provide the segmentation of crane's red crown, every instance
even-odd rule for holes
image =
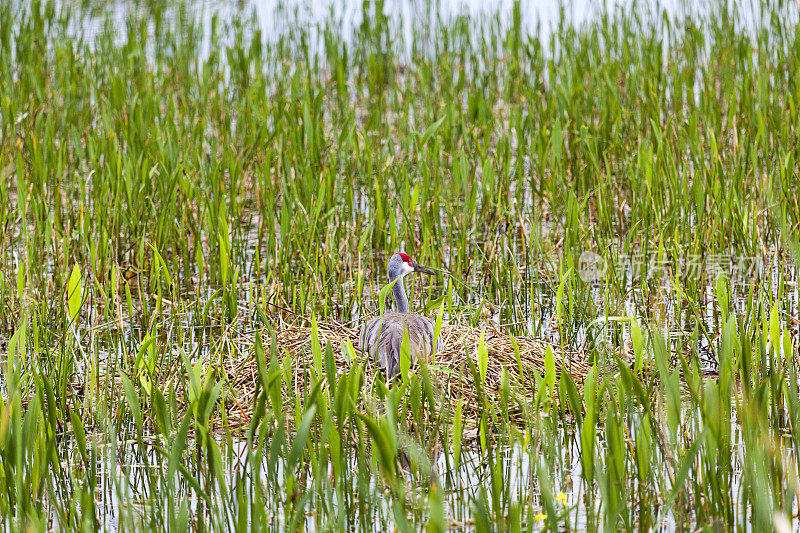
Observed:
[[[410,256],[404,252],[398,252],[399,256],[400,255],[404,262],[408,262],[407,263],[412,261]]]

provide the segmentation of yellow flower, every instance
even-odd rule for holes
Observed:
[[[562,505],[566,505],[567,503],[567,497],[565,493],[563,492],[559,492],[556,497],[556,501],[561,501]]]
[[[547,517],[547,515],[540,512],[540,513],[535,516],[535,519],[538,523],[538,521],[542,521],[546,519]]]

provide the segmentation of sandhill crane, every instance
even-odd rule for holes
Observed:
[[[388,263],[388,276],[390,282],[397,280],[392,289],[396,304],[397,312],[388,312],[369,321],[362,329],[360,336],[360,347],[362,351],[368,351],[371,356],[377,358],[381,368],[385,370],[389,379],[398,373],[404,328],[408,333],[412,363],[419,357],[426,358],[434,353],[434,336],[435,326],[433,321],[422,315],[409,312],[409,304],[402,278],[413,271],[433,275],[434,271],[415,263],[405,252],[399,252],[392,255]],[[439,339],[436,346],[437,351],[441,349],[441,340]]]

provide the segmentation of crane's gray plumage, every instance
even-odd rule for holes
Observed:
[[[399,366],[404,330],[408,332],[409,344],[412,362],[416,362],[418,358],[427,358],[434,353],[434,336],[435,326],[432,320],[422,315],[409,312],[409,304],[403,281],[404,276],[412,272],[420,272],[428,274],[435,274],[431,270],[413,262],[409,256],[403,253],[397,253],[391,256],[388,265],[389,282],[397,280],[392,289],[395,300],[397,312],[384,313],[382,317],[377,317],[369,321],[363,328],[360,335],[360,348],[378,360],[380,367],[386,371],[389,378],[393,377],[399,370]],[[435,348],[438,352],[441,348],[441,340],[439,339]]]

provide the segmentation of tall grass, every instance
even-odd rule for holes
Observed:
[[[438,16],[435,3],[423,4],[413,19],[392,18],[383,2],[363,2],[360,26],[345,35],[333,19],[295,24],[290,31],[267,36],[247,12],[202,22],[189,2],[166,7],[132,3],[124,28],[83,8],[34,1],[29,5],[0,4],[0,345],[6,352],[0,424],[0,507],[5,527],[212,529],[461,529],[641,529],[702,526],[761,530],[785,519],[796,525],[798,485],[797,301],[798,158],[797,11],[792,3],[764,3],[749,31],[735,9],[717,5],[702,16],[609,6],[583,25],[561,17],[548,38],[524,25],[522,7],[480,18]],[[553,371],[536,377],[536,391],[504,386],[499,405],[486,400],[481,366],[469,369],[480,401],[478,418],[438,408],[438,394],[424,366],[389,388],[352,353],[351,369],[337,374],[329,347],[312,343],[314,366],[301,370],[268,333],[278,314],[294,313],[326,322],[353,323],[375,311],[387,256],[400,248],[447,274],[431,284],[414,283],[414,302],[446,305],[448,319],[477,325],[493,320],[516,335],[535,335],[584,350],[595,369],[583,385]],[[220,366],[199,361],[256,357],[260,390],[254,405],[238,406]],[[599,253],[606,267],[594,283],[580,275],[585,251]],[[254,412],[244,435],[228,424],[228,408]],[[760,266],[754,274],[730,268],[730,259]],[[234,331],[254,335],[254,346],[233,343]]]

